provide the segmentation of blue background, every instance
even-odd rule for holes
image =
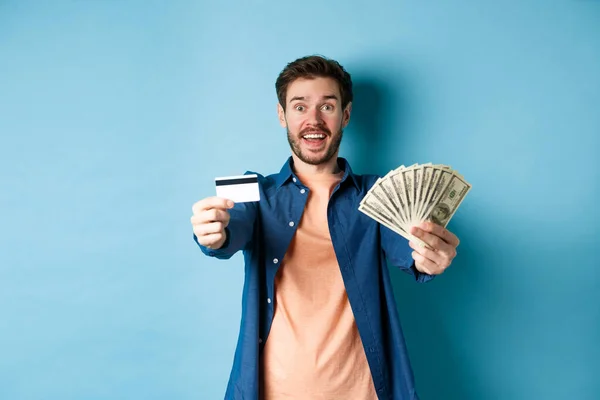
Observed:
[[[599,161],[600,137],[600,2],[595,0],[386,2],[258,1],[28,1],[0,0],[0,399],[222,399],[238,333],[243,271],[241,255],[225,263],[203,257],[192,240],[190,221],[192,203],[214,193],[213,177],[255,170],[266,174],[278,171],[290,151],[276,116],[275,78],[288,61],[314,52],[339,60],[354,76],[356,100],[340,154],[350,160],[356,172],[384,174],[398,165],[429,162],[450,164],[474,185],[449,227],[463,240],[453,267],[431,283],[419,286],[398,270],[391,270],[421,399],[600,399]]]

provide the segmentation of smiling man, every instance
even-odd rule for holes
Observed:
[[[431,222],[412,228],[411,233],[429,245],[429,250],[415,245],[358,211],[359,203],[378,178],[374,175],[358,175],[353,173],[347,160],[338,156],[344,129],[350,121],[353,97],[351,77],[338,62],[319,56],[308,56],[289,63],[280,74],[276,82],[279,121],[286,131],[292,153],[279,172],[265,176],[258,173],[261,201],[235,204],[228,199],[209,197],[194,204],[191,221],[195,240],[206,255],[226,260],[239,251],[244,252],[245,272],[240,333],[225,399],[281,399],[331,399],[368,400],[375,399],[414,400],[418,398],[387,267],[388,262],[412,275],[417,282],[425,282],[444,271],[455,257],[459,240],[454,234]]]

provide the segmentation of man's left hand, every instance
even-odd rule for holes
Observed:
[[[412,227],[410,233],[427,244],[431,248],[421,247],[412,241],[408,242],[413,251],[412,256],[415,261],[415,266],[419,271],[432,275],[438,275],[445,271],[450,265],[457,253],[456,249],[459,244],[459,240],[456,235],[441,226],[429,221],[416,226]]]

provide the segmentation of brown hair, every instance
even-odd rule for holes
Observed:
[[[300,58],[288,64],[279,75],[275,84],[278,100],[285,112],[286,106],[286,94],[288,86],[297,79],[301,78],[312,79],[318,77],[325,77],[332,78],[338,82],[343,110],[349,102],[353,101],[352,83],[350,74],[336,61],[317,55],[301,57]]]

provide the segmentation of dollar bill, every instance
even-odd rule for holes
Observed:
[[[422,213],[419,217],[419,220],[424,221],[426,220],[425,216],[429,214],[430,210],[436,205],[439,200],[442,193],[448,184],[452,175],[452,170],[443,168],[439,168],[438,171],[439,171],[438,176],[435,181],[430,190],[429,198],[424,202],[423,207]]]
[[[458,208],[471,188],[471,185],[464,180],[459,174],[453,174],[437,202],[428,210],[424,218],[444,227],[446,227],[449,221],[455,213]]]
[[[426,244],[420,239],[410,233],[410,228],[407,229],[407,225],[403,223],[399,220],[385,203],[384,199],[375,195],[379,188],[374,185],[369,192],[371,194],[364,197],[359,206],[359,210],[408,240],[413,242],[422,247],[426,247]]]
[[[418,197],[417,202],[418,206],[416,211],[417,219],[420,219],[421,212],[427,195],[433,172],[433,167],[430,162],[429,164],[425,165],[421,168],[420,184],[418,192]]]
[[[424,242],[409,233],[412,227],[428,220],[445,227],[453,216],[471,188],[471,186],[462,175],[447,165],[427,163],[425,164],[414,164],[407,167],[402,165],[377,180],[369,190],[360,203],[359,210],[370,217],[408,240],[412,240],[421,246],[428,246]]]

